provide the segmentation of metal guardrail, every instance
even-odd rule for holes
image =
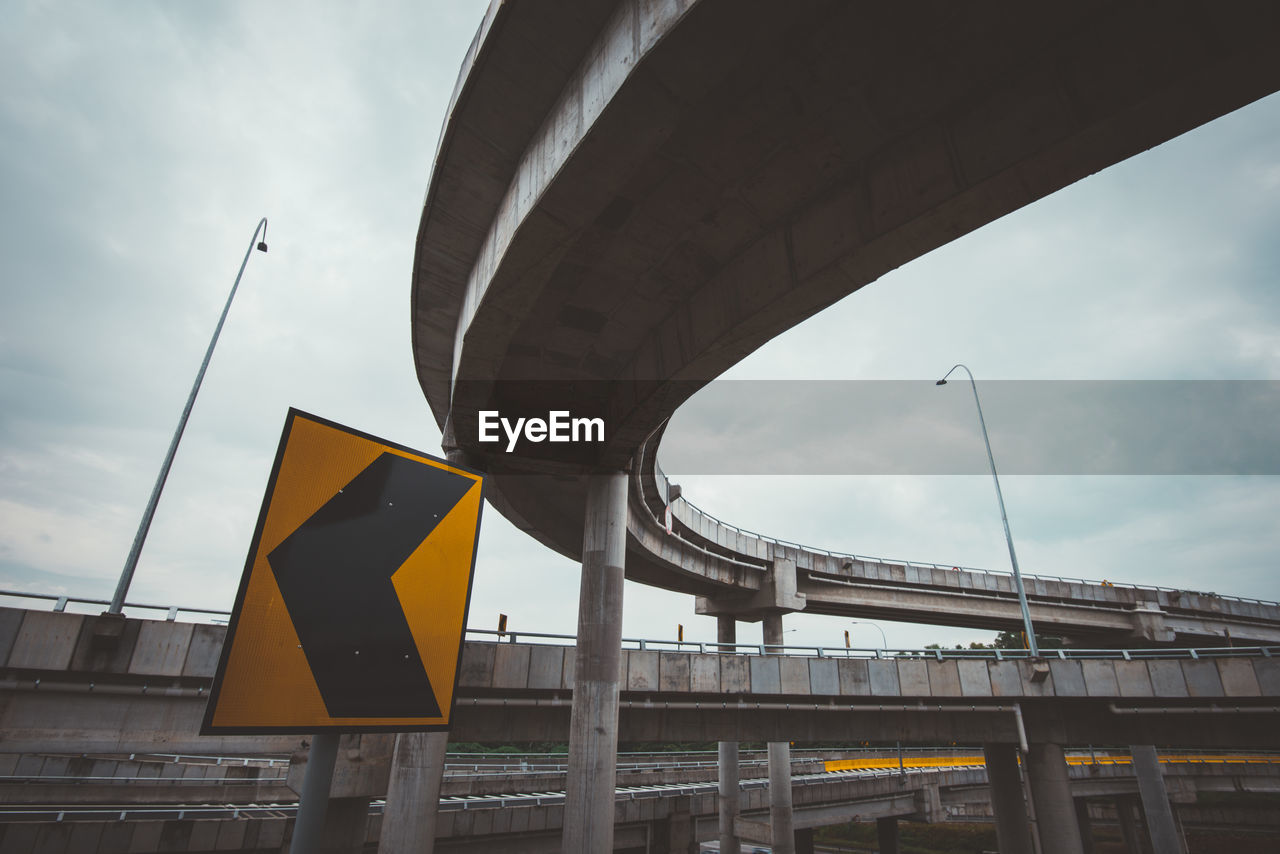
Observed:
[[[286,818],[294,816],[297,810],[297,803],[282,804],[216,805],[189,805],[178,807],[134,806],[121,807],[109,806],[65,808],[36,807],[6,808],[0,809],[0,823],[18,822],[119,821],[209,819]]]
[[[174,764],[210,765],[232,767],[261,767],[265,762],[265,767],[287,766],[291,760],[285,755],[252,757],[190,754],[153,753],[141,754],[133,753],[128,755],[128,761],[136,761],[143,762],[156,760]],[[103,754],[100,758],[109,759],[114,758]]]
[[[217,819],[288,818],[296,814],[297,802],[260,804],[232,804],[53,807],[27,806],[0,808],[0,822],[64,822],[81,820],[118,821],[153,819]],[[808,786],[852,778],[866,779],[919,777],[953,772],[984,771],[984,762],[942,768],[904,765],[896,767],[844,769],[791,775],[792,785]],[[559,804],[564,802],[565,792],[552,790],[521,793],[445,796],[438,800],[440,812]],[[689,782],[660,785],[620,786],[614,790],[614,800],[631,800],[715,793],[719,788],[716,782]],[[1185,755],[1163,756],[1159,761],[1190,764],[1275,764],[1280,755],[1268,755],[1255,751],[1249,754],[1198,757]],[[1068,761],[1076,759],[1073,765],[1125,766],[1127,757],[1092,749],[1068,751]],[[767,788],[769,778],[752,778],[739,781],[740,790]],[[384,799],[375,799],[369,806],[370,815],[382,814],[385,807]]]
[[[725,528],[738,533],[777,545],[823,555],[834,558],[881,564],[998,575],[1012,578],[1012,572],[1008,570],[980,568],[892,558],[869,556],[823,549],[777,538],[734,525],[711,514],[691,502],[682,495],[676,501],[682,501],[695,512]],[[1029,573],[1024,572],[1021,577],[1025,580],[1037,580],[1062,583],[1073,583],[1166,593],[1180,593],[1247,603],[1280,607],[1280,601],[1202,591],[1193,591],[1156,585],[1148,585]],[[665,482],[667,478],[655,456],[654,463],[655,474]],[[696,548],[703,548],[687,538],[675,533],[685,542]],[[664,521],[655,517],[655,521],[660,525],[664,525]]]
[[[799,750],[792,753],[791,764],[803,766],[820,761],[827,766],[824,771],[796,774],[794,778],[820,778],[825,774],[847,774],[874,775],[935,768],[918,761],[973,760],[959,765],[947,764],[946,768],[983,767],[981,747],[924,747],[912,746],[896,757],[890,748],[848,748],[837,750]],[[234,786],[287,783],[287,776],[189,778],[88,775],[0,774],[0,784],[55,784],[86,785],[95,783],[113,786],[140,784],[147,786],[175,785],[180,788],[207,785]],[[566,762],[523,762],[518,763],[445,763],[445,777],[471,779],[511,774],[525,778],[536,777],[559,779],[567,770]],[[1166,753],[1159,757],[1160,763],[1182,765],[1274,765],[1280,762],[1280,751],[1253,750],[1244,752],[1220,752],[1209,754]],[[675,761],[629,762],[620,758],[629,755],[655,756],[651,754],[619,754],[618,772],[701,770],[718,769],[718,760],[714,751],[683,751],[673,754]],[[1128,750],[1101,748],[1077,748],[1066,751],[1066,762],[1073,766],[1128,766],[1133,762]],[[512,756],[565,760],[564,753],[512,754]],[[831,769],[830,762],[875,762],[884,764]],[[767,757],[740,760],[739,765],[745,767],[767,766]],[[449,758],[504,756],[500,754],[453,753]],[[489,799],[499,796],[495,794],[475,797]],[[470,796],[446,796],[455,800]],[[842,758],[830,759],[836,753]]]
[[[781,645],[645,639],[623,637],[622,648],[646,651],[693,652],[704,654],[792,655],[796,656],[841,659],[911,659],[939,661],[961,659],[996,660],[1032,660],[1031,651],[1024,649],[905,649],[832,647],[808,645]],[[1193,659],[1229,657],[1269,657],[1280,655],[1280,646],[1254,646],[1168,649],[1041,649],[1041,658],[1064,660],[1089,659],[1140,660],[1151,659]],[[468,628],[465,634],[496,643],[531,642],[535,645],[569,646],[576,643],[576,636],[547,633],[485,630]]]
[[[81,820],[120,821],[151,819],[203,819],[291,818],[296,814],[297,803],[184,805],[167,807],[147,806],[26,807],[0,808],[0,822],[64,822]],[[438,800],[441,812],[559,804],[564,802],[564,791],[541,792],[446,796]],[[914,767],[853,769],[792,776],[792,785],[815,785],[853,777],[864,779],[916,778],[943,773],[984,770],[982,764],[942,768]],[[620,786],[614,790],[615,801],[715,793],[719,784],[694,782],[642,787]],[[766,788],[769,784],[768,777],[740,780],[740,790]],[[380,815],[385,807],[385,800],[377,799],[370,803],[369,815]],[[1088,755],[1089,751],[1073,750],[1070,755]],[[1106,758],[1098,752],[1099,765]]]
[[[126,777],[103,776],[55,775],[0,775],[0,784],[47,784],[61,783],[75,785],[99,784],[116,786],[135,785],[173,785],[181,787],[192,787],[204,785],[255,785],[287,782],[287,775],[280,775],[264,777],[220,777],[206,778],[130,776]]]
[[[873,765],[833,769],[829,767],[816,775],[849,773],[872,774],[900,772],[904,769],[925,769],[933,767],[918,765],[919,760],[971,759],[983,755],[980,747],[925,747],[911,746],[901,758],[886,748],[849,748],[838,750],[796,750],[791,755],[792,766],[845,761],[888,763],[883,767]],[[58,784],[123,786],[127,785],[195,787],[205,785],[237,786],[287,783],[287,775],[251,777],[165,777],[47,774],[0,775],[0,784],[47,785]],[[558,780],[567,770],[566,753],[534,754],[511,754],[521,762],[445,762],[444,775],[450,778],[475,779],[500,775],[518,775],[523,778],[542,777]],[[710,770],[719,768],[715,751],[683,751],[672,755],[676,760],[631,762],[622,758],[629,755],[655,756],[651,754],[619,754],[618,772]],[[1201,754],[1172,753],[1160,755],[1160,763],[1194,765],[1272,765],[1280,763],[1280,751],[1254,751],[1249,752]],[[1106,748],[1078,749],[1066,751],[1066,760],[1070,765],[1127,766],[1133,762],[1128,751]],[[759,758],[739,758],[741,767],[764,767],[769,763],[761,751]],[[472,757],[507,757],[502,754],[448,754],[454,760]],[[946,767],[983,767],[981,761]],[[529,762],[528,758],[555,759],[559,762]],[[257,760],[287,764],[287,760]],[[843,758],[834,760],[826,758],[836,754]],[[908,764],[893,768],[905,758]]]
[[[54,603],[53,612],[66,612],[69,605],[109,606],[111,600],[74,597],[64,595],[5,590],[0,590],[0,598],[8,598],[32,600],[50,601]],[[160,605],[127,602],[123,607],[141,610],[165,612],[167,621],[176,621],[178,614],[197,614],[212,617],[211,622],[224,625],[232,612],[224,610],[195,607]]]

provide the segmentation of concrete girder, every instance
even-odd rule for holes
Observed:
[[[769,566],[768,573],[761,588],[746,596],[739,592],[736,596],[714,597],[698,596],[695,603],[695,612],[700,615],[727,616],[746,622],[759,622],[773,616],[805,610],[807,595],[798,591],[796,568],[794,560],[778,559]]]

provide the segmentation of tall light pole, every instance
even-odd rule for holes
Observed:
[[[964,364],[957,364],[941,379],[935,385],[945,385],[949,376],[958,368],[963,368],[970,379],[983,437],[988,457],[1011,561],[1013,574],[1028,645],[1032,656],[1039,658],[1039,652],[1030,615],[1029,608],[1013,542],[984,418],[982,412],[974,378],[970,370]]]
[[[881,649],[888,649],[887,639],[885,634],[883,628],[876,623],[869,621],[860,621],[852,620],[850,624],[857,625],[866,625],[874,627],[880,632],[882,640],[882,645]]]
[[[267,252],[266,236],[267,218],[263,217],[255,229],[230,293],[214,332],[177,426],[151,494],[107,613],[120,615],[144,543],[179,444],[212,355],[250,255],[255,247],[260,251]],[[263,237],[258,239],[259,231]]]

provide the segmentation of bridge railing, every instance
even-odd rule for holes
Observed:
[[[1027,649],[952,649],[932,648],[918,649],[854,648],[813,645],[776,645],[760,643],[730,643],[623,637],[622,649],[710,654],[783,655],[825,658],[880,659],[933,659],[939,661],[955,659],[1004,660],[1026,660],[1032,657]],[[1094,659],[1138,660],[1143,659],[1191,659],[1233,657],[1265,657],[1280,656],[1280,646],[1242,646],[1238,647],[1127,649],[1040,649],[1041,657],[1061,660]],[[467,627],[465,638],[478,642],[568,646],[576,646],[576,635],[520,631],[496,631]],[[0,590],[0,598],[53,602],[53,612],[66,611],[69,604],[90,605],[109,605],[106,600],[71,597],[62,595]],[[196,607],[132,604],[127,607],[164,612],[166,620],[175,621],[178,614],[193,614],[212,617],[214,623],[225,623],[230,616],[228,611]]]
[[[58,594],[4,590],[0,590],[0,600],[11,599],[23,601],[32,601],[53,602],[53,612],[65,612],[70,610],[75,613],[98,612],[98,605],[103,610],[111,604],[107,599],[84,598]],[[164,613],[166,621],[176,621],[179,614],[192,615],[214,624],[224,624],[229,620],[230,611],[197,607],[161,605],[127,602],[123,605],[126,610]]]
[[[856,553],[834,551],[789,541],[746,529],[723,520],[704,510],[682,496],[676,500],[683,502],[695,512],[728,530],[780,546],[827,556],[836,559],[890,565],[897,565],[921,568],[1012,576],[1011,570],[979,568],[903,559],[860,555]],[[1180,593],[1246,603],[1280,607],[1280,601],[1152,585],[1113,582],[1105,580],[1022,572],[1022,579],[1064,583],[1071,583],[1168,593]],[[654,468],[659,485],[659,492],[664,496],[668,495],[666,476],[655,457]],[[680,534],[677,529],[673,529],[675,535],[692,545],[697,545]],[[656,519],[659,524],[664,524],[664,520]]]
[[[140,775],[126,776],[102,775],[0,775],[0,784],[44,785],[63,784],[82,786],[93,784],[115,786],[147,785],[152,786],[173,786],[191,788],[202,786],[254,786],[287,782],[287,774],[279,774],[272,776],[248,777],[152,777]]]
[[[691,641],[633,638],[623,637],[622,649],[710,654],[785,655],[825,658],[890,659],[916,658],[942,661],[955,659],[1002,660],[1029,660],[1033,657],[1027,649],[946,649],[938,648],[916,649],[856,648],[803,645],[777,645],[758,643],[723,643],[715,641]],[[1280,646],[1252,646],[1248,647],[1226,647],[1163,649],[1040,649],[1041,658],[1065,660],[1086,659],[1143,660],[1148,659],[1192,659],[1230,657],[1265,657],[1280,656]],[[479,642],[570,646],[576,644],[576,636],[536,632],[500,631],[467,628],[466,634],[469,639]]]

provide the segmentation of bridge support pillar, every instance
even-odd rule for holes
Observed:
[[[1146,846],[1143,845],[1135,817],[1135,799],[1131,796],[1120,796],[1115,799],[1114,805],[1118,817],[1124,849],[1129,854],[1146,854]]]
[[[1027,758],[1028,772],[1043,854],[1084,854],[1068,777],[1067,765],[1060,745],[1049,743],[1031,743]]]
[[[991,743],[983,747],[999,850],[1005,854],[1032,854],[1033,850],[1028,817],[1020,776],[1016,748],[1013,744]]]
[[[898,819],[894,817],[885,817],[876,819],[877,838],[879,854],[899,854],[899,834]]]
[[[370,802],[370,797],[345,797],[330,799],[323,832],[324,839],[315,850],[321,854],[358,854],[363,850],[366,834]]]
[[[734,829],[740,812],[739,742],[723,742],[718,743],[718,787],[719,851],[723,854],[740,854],[740,845]],[[717,641],[722,644],[736,644],[736,618],[731,615],[718,615],[717,620]],[[732,652],[732,646],[727,651]]]
[[[768,761],[769,765],[771,845],[774,854],[795,854],[795,846],[791,781],[790,742],[783,741],[768,743]],[[763,618],[763,641],[767,645],[780,647],[783,643],[782,613],[770,613]]]
[[[673,800],[668,817],[657,824],[655,838],[651,840],[650,851],[654,854],[697,854],[699,847],[695,832],[695,821],[691,814],[691,799],[682,797]]]
[[[1145,817],[1148,835],[1152,849],[1163,854],[1184,854],[1185,850],[1178,832],[1164,782],[1164,777],[1154,745],[1135,745],[1130,748],[1143,813]]]
[[[1094,854],[1094,843],[1092,829],[1092,822],[1089,812],[1089,802],[1082,798],[1075,800],[1075,808],[1084,854]]]
[[[768,758],[770,789],[770,810],[771,846],[775,854],[795,854],[789,742],[769,742],[768,747]]]
[[[589,477],[585,516],[576,664],[571,716],[562,842],[563,854],[592,854],[613,850],[619,698],[619,677],[627,508],[627,474],[620,472]]]
[[[402,733],[397,734],[378,847],[379,854],[401,854],[406,851],[415,854],[432,854],[437,823],[437,810],[448,741],[448,732]]]

